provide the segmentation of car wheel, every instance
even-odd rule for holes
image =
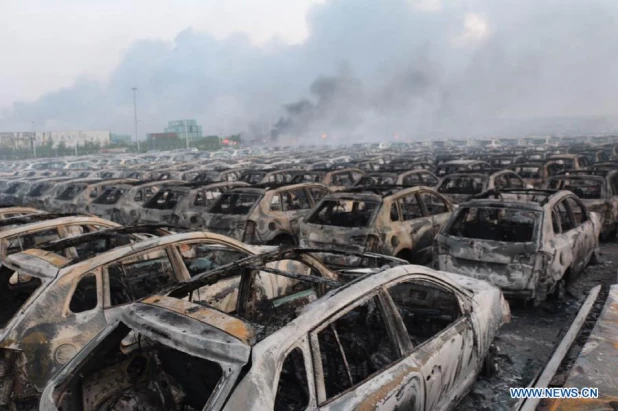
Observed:
[[[486,378],[490,378],[494,376],[498,372],[498,367],[496,359],[496,352],[497,350],[494,344],[491,344],[485,357],[482,364],[481,375]]]
[[[614,228],[609,231],[610,232],[603,233],[599,236],[599,240],[602,242],[608,242],[613,240],[616,238],[617,230],[618,229]]]
[[[117,223],[123,225],[125,224],[124,219],[122,216],[121,212],[118,210],[114,210],[112,214],[111,219],[112,221]]]
[[[275,245],[285,247],[290,247],[295,246],[295,243],[293,238],[289,236],[285,235],[282,235],[277,237],[272,241],[272,245]]]
[[[564,278],[559,281],[558,282],[555,287],[552,295],[552,299],[556,301],[564,301],[564,300],[566,296],[566,282]]]
[[[601,263],[601,259],[600,258],[598,249],[595,249],[592,254],[589,263],[591,265],[597,265]]]
[[[543,302],[547,299],[547,287],[544,285],[541,285],[537,286],[535,291],[535,295],[531,300],[532,306],[534,307],[538,307]]]

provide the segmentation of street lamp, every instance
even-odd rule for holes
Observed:
[[[35,123],[36,122],[32,121],[32,136],[31,140],[33,153],[33,158],[36,158],[36,140],[35,127]]]
[[[137,150],[139,154],[140,151],[140,145],[138,135],[138,129],[137,112],[136,97],[137,87],[133,87],[132,90],[133,90],[134,104],[134,119],[135,133],[135,137],[137,145]]]
[[[187,120],[184,120],[184,129],[185,137],[186,149],[189,149],[189,140],[187,131]]]

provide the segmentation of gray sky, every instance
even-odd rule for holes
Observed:
[[[5,60],[0,75],[0,130],[28,129],[34,120],[38,129],[109,129],[119,132],[132,132],[132,86],[137,86],[140,131],[161,131],[168,119],[197,118],[207,133],[225,133],[248,129],[255,123],[273,124],[282,117],[292,133],[314,137],[322,132],[373,137],[439,130],[463,133],[490,129],[495,120],[503,124],[515,118],[617,114],[618,104],[618,2],[614,0],[225,0],[3,0],[0,4],[0,51]],[[285,110],[306,99],[303,112]]]
[[[0,7],[0,55],[5,56],[3,68],[0,72],[0,107],[5,107],[19,100],[33,100],[48,92],[71,85],[77,78],[83,77],[104,80],[119,63],[129,47],[137,40],[152,39],[172,41],[178,33],[189,27],[201,32],[209,33],[220,40],[235,32],[246,32],[253,43],[262,44],[276,36],[286,43],[303,42],[307,34],[305,15],[312,4],[320,3],[320,0],[224,0],[20,0],[1,0]]]

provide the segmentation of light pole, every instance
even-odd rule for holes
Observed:
[[[33,158],[36,158],[36,140],[35,127],[35,123],[36,122],[32,121],[32,138],[31,138],[33,154]]]
[[[187,120],[184,120],[184,129],[186,145],[186,149],[189,149],[189,142],[187,126]]]
[[[137,145],[137,150],[139,154],[140,151],[140,145],[138,135],[138,127],[137,112],[136,97],[137,87],[133,87],[132,90],[133,90],[134,104],[134,119],[135,133],[135,137]]]

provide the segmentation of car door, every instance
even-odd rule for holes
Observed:
[[[432,217],[424,212],[416,193],[411,193],[399,198],[398,202],[401,213],[402,221],[399,223],[407,237],[401,240],[402,243],[409,243],[410,259],[415,262],[426,262],[429,258],[434,236],[433,221]]]
[[[433,192],[425,191],[418,194],[426,214],[430,215],[432,219],[433,234],[434,238],[442,229],[452,214],[452,208],[446,200]]]
[[[312,209],[312,205],[308,191],[303,187],[295,189],[281,192],[282,204],[282,210],[285,215],[285,221],[280,221],[284,224],[289,226],[284,228],[288,230],[297,238],[299,234],[299,219],[307,216]]]
[[[469,301],[459,295],[447,284],[437,283],[428,279],[416,278],[395,281],[385,288],[406,333],[409,338],[408,356],[419,366],[425,387],[424,410],[445,409],[452,405],[454,398],[460,398],[469,388],[476,379],[478,359],[476,335],[470,316],[466,314],[469,309]]]
[[[39,368],[34,366],[31,370],[39,370],[40,375],[33,376],[34,382],[43,377],[50,378],[64,365],[70,360],[107,325],[103,307],[102,277],[100,268],[72,278],[68,275],[62,278],[56,283],[55,288],[59,291],[68,286],[67,298],[63,301],[55,301],[62,306],[62,315],[57,319],[51,319],[47,326],[46,332],[48,340],[45,344],[39,344],[40,356],[36,361],[49,362],[48,367],[41,363]],[[27,336],[24,341],[28,340]]]
[[[584,269],[592,254],[597,244],[595,232],[592,221],[589,217],[587,209],[579,200],[572,196],[568,196],[566,200],[572,219],[574,227],[571,231],[573,231],[572,235],[574,243],[574,253],[577,263],[577,273]]]
[[[494,184],[493,188],[498,189],[498,190],[510,188],[509,184],[504,174],[493,177],[494,178]],[[492,187],[488,187],[489,190]]]
[[[385,308],[380,297],[375,293],[364,297],[341,310],[326,320],[309,334],[313,357],[313,366],[318,409],[323,411],[357,409],[363,407],[374,409],[380,408],[419,411],[424,410],[423,403],[425,393],[424,382],[416,361],[412,356],[404,356],[407,347],[402,347],[400,342],[401,330],[397,330],[392,313]]]
[[[105,317],[109,323],[116,318],[125,305],[152,295],[165,286],[187,278],[183,270],[176,264],[174,259],[166,248],[162,247],[125,257],[107,265],[103,269],[103,279],[104,311]]]
[[[428,173],[420,173],[423,181],[423,185],[430,187],[436,187],[439,185],[440,181],[430,173],[426,172]]]
[[[580,248],[575,249],[578,242],[578,236],[574,231],[575,226],[570,212],[567,206],[565,198],[556,204],[553,209],[552,220],[553,227],[556,238],[554,246],[557,250],[556,258],[553,259],[554,262],[564,266],[554,268],[554,272],[570,268],[574,275],[577,271],[580,264],[576,257],[581,254]]]
[[[516,189],[523,189],[525,188],[525,184],[523,180],[520,177],[513,173],[513,174],[510,173],[505,175],[508,181],[509,188]]]

